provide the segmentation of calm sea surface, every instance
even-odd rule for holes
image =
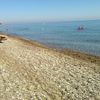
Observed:
[[[0,31],[6,32],[15,35],[19,35],[19,36],[38,41],[50,47],[61,49],[69,48],[70,49],[78,51],[84,52],[95,55],[100,56],[100,20],[96,20],[94,21],[78,21],[62,22],[58,22],[40,23],[20,23],[6,24],[0,25]],[[84,30],[78,30],[76,29],[80,26],[84,27]]]

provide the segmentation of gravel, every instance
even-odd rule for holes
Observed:
[[[98,68],[98,70],[100,66],[94,63],[88,62],[84,60],[78,59],[72,57],[59,52],[54,51],[37,45],[30,44],[29,42],[16,38],[8,36],[6,41],[2,43],[0,43],[0,100],[100,100],[100,73],[95,71],[93,68]]]

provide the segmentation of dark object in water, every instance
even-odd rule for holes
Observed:
[[[84,30],[84,27],[80,26],[76,29],[79,30]]]

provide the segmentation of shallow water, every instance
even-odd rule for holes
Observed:
[[[36,40],[50,47],[56,48],[60,49],[67,48],[75,50],[84,52],[95,55],[100,56],[100,20],[97,20],[93,21],[78,21],[62,22],[58,22],[34,23],[14,23],[1,25],[0,28],[1,31],[16,35],[18,35],[29,39]],[[83,26],[84,28],[84,30],[78,30],[76,29],[80,26]]]

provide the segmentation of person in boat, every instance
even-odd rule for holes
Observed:
[[[80,26],[76,29],[79,30],[84,30],[84,27]]]

